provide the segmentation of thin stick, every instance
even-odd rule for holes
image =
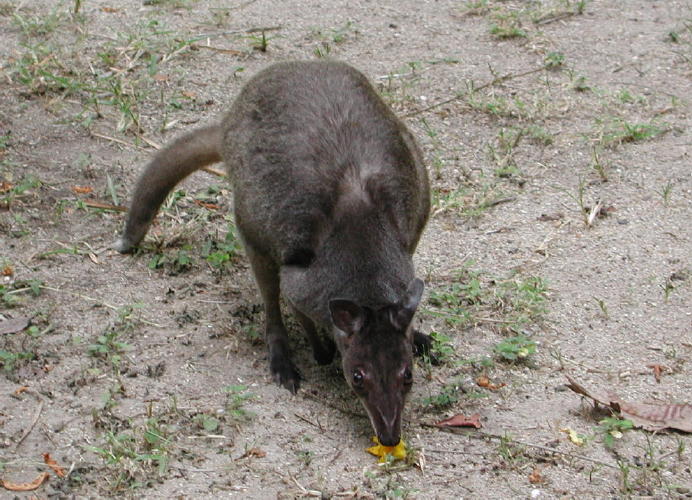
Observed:
[[[452,428],[435,426],[435,424],[421,423],[420,426],[435,428],[439,430],[477,439],[492,439],[500,441],[508,441],[513,444],[537,449],[571,458],[591,462],[606,467],[614,469],[620,469],[615,465],[585,456],[559,450],[545,446],[510,439],[505,436],[482,432],[483,431],[470,432]]]
[[[410,112],[402,116],[409,117],[424,113],[436,108],[463,98],[464,97],[469,94],[497,84],[507,80],[518,78],[542,71],[545,69],[545,65],[540,67],[529,70],[519,73],[508,73],[499,77],[497,77],[490,81],[478,87],[476,87],[464,93],[460,93],[452,97],[436,103],[422,109]]]
[[[340,407],[326,400],[313,395],[307,392],[303,392],[303,396],[312,399],[330,407],[336,410],[345,414],[357,417],[364,418],[369,418],[362,413],[356,412],[355,411]]]
[[[94,298],[64,289],[58,289],[53,287],[41,285],[40,288],[43,289],[61,293],[66,293],[85,300],[98,303],[98,304],[108,308],[115,311],[117,311],[122,308],[105,302],[99,299]],[[141,321],[143,323],[160,328],[164,326],[147,320],[142,318],[138,318],[138,321]]]
[[[92,136],[107,140],[113,142],[133,148],[138,149],[145,149],[141,147],[123,140],[112,137],[97,133],[92,131],[91,134]]]
[[[24,440],[31,432],[37,423],[40,417],[44,403],[40,401],[38,408],[35,413],[34,417],[30,425],[24,432],[18,441],[15,445],[14,451],[16,452],[21,444]]]
[[[215,169],[211,167],[204,167],[200,169],[200,170],[204,171],[213,175],[220,177],[226,177],[226,173],[222,171]]]

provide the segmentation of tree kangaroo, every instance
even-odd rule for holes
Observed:
[[[346,381],[361,400],[382,445],[393,446],[400,441],[401,417],[406,396],[412,386],[412,354],[429,348],[430,338],[410,327],[423,291],[423,282],[415,276],[411,259],[429,215],[430,196],[427,173],[413,136],[376,93],[366,78],[347,64],[331,61],[276,63],[250,79],[220,121],[186,133],[158,152],[146,167],[135,188],[125,229],[114,247],[125,254],[142,240],[162,201],[180,180],[210,163],[224,161],[233,188],[235,220],[264,303],[266,335],[271,373],[277,382],[294,393],[299,388],[300,374],[292,361],[287,336],[280,309],[280,294],[290,306],[306,333],[318,364],[329,364],[338,348]]]

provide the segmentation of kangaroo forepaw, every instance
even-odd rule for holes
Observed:
[[[298,391],[300,384],[301,377],[300,373],[291,360],[286,358],[276,358],[271,360],[270,365],[270,371],[276,383],[287,389],[294,394]]]
[[[112,246],[112,248],[120,253],[128,253],[132,252],[135,246],[130,240],[123,236],[117,239]]]

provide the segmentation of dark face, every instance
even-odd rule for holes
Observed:
[[[413,380],[412,343],[410,334],[405,331],[396,331],[392,326],[380,321],[379,324],[369,324],[360,332],[353,335],[342,357],[342,365],[346,381],[362,402],[369,416],[373,428],[382,444],[386,446],[394,446],[399,443],[401,435],[401,420],[406,397],[412,386]]]
[[[331,300],[330,305],[335,335],[342,357],[342,365],[346,381],[362,401],[381,444],[387,446],[397,446],[401,437],[401,421],[405,400],[413,382],[412,339],[411,321],[420,300],[423,288],[422,281],[416,279],[410,285],[405,297],[399,303],[376,310],[360,306],[349,300]]]

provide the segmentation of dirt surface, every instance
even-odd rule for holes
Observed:
[[[692,4],[688,1],[350,1],[121,1],[84,0],[80,2],[0,1],[0,419],[0,479],[24,484],[48,470],[51,478],[32,492],[0,491],[0,497],[265,498],[499,498],[692,497],[692,442],[688,433],[631,430],[588,402],[565,388],[565,373],[590,386],[614,391],[629,402],[692,403],[692,170],[690,120],[692,89]],[[317,367],[302,334],[291,324],[295,359],[306,380],[295,397],[271,382],[267,367],[259,296],[233,230],[229,186],[220,178],[201,172],[187,180],[158,218],[139,255],[123,257],[109,249],[125,219],[121,212],[141,168],[158,146],[191,126],[216,118],[252,74],[275,61],[326,57],[347,61],[363,71],[419,139],[430,170],[435,206],[415,260],[427,288],[416,322],[421,331],[437,332],[439,365],[419,361],[405,417],[406,460],[381,465],[365,451],[373,431],[336,365]],[[483,428],[444,432],[428,425],[456,414],[479,414]],[[70,473],[62,480],[43,463],[46,452]],[[658,382],[654,365],[664,367]]]

